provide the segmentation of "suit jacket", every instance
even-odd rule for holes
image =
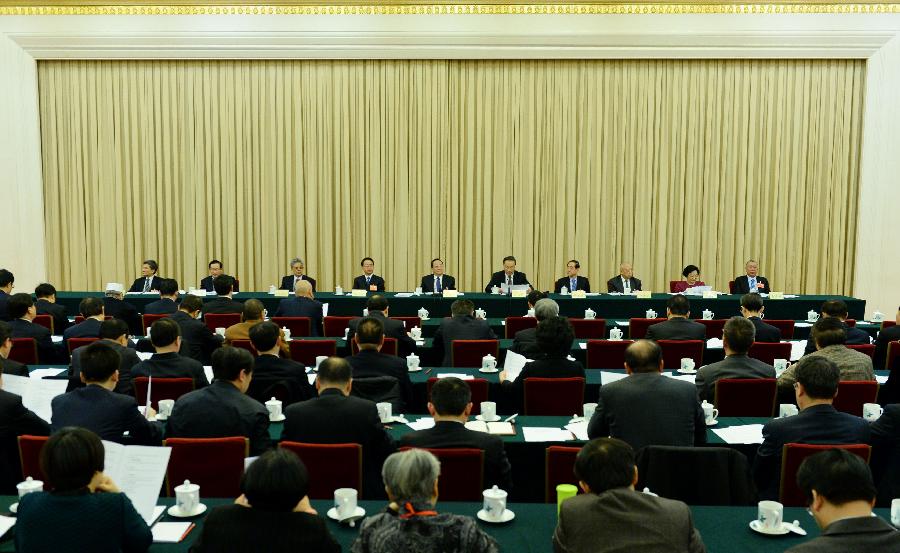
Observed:
[[[285,290],[294,291],[294,276],[292,273],[291,275],[287,275],[282,278],[280,289]],[[301,275],[300,280],[305,280],[309,281],[312,287],[313,292],[316,292],[316,280],[306,275]]]
[[[384,327],[384,336],[398,339],[398,356],[405,357],[417,350],[415,340],[408,336],[406,329],[402,321],[394,320],[384,316],[383,312],[372,311],[369,316],[380,320]],[[347,341],[352,340],[357,330],[359,323],[363,318],[354,318],[349,321],[348,325],[349,331]]]
[[[51,315],[53,319],[53,333],[60,336],[70,325],[66,312],[65,306],[57,303],[52,303],[45,299],[41,298],[36,300],[35,304],[38,314],[44,314]]]
[[[775,371],[773,366],[766,364],[759,360],[750,357],[746,354],[736,354],[726,357],[722,361],[701,367],[698,371],[695,380],[699,398],[714,403],[715,382],[721,378],[738,379],[763,378],[775,378]]]
[[[101,339],[102,342],[118,352],[120,356],[119,379],[115,389],[116,393],[133,396],[134,392],[131,371],[134,366],[141,362],[135,350],[124,346],[111,340]],[[68,373],[70,383],[67,392],[85,385],[80,381],[81,367],[80,357],[87,346],[81,346],[72,351],[72,358]]]
[[[352,368],[353,380],[383,376],[389,376],[395,378],[399,385],[402,403],[399,407],[400,412],[407,412],[406,409],[412,406],[413,398],[413,391],[406,363],[403,359],[396,356],[385,354],[372,350],[361,350],[355,355],[345,358]]]
[[[237,313],[243,313],[243,303],[228,297],[218,297],[216,298],[204,303],[201,312],[204,316],[208,313],[218,314]]]
[[[208,381],[201,363],[193,359],[174,353],[154,353],[149,360],[142,361],[132,368],[132,378],[144,377],[163,378],[193,378],[196,390],[209,385]]]
[[[34,413],[23,406],[21,396],[0,389],[0,494],[11,495],[17,492],[15,486],[21,479],[21,466],[18,452],[17,437],[21,435],[32,435],[47,436],[50,432],[50,425]]]
[[[341,553],[341,548],[331,535],[323,517],[307,513],[270,511],[231,504],[214,507],[206,518],[196,542],[190,547],[193,553],[219,553],[225,551],[245,552],[258,551],[306,551],[324,553]]]
[[[624,293],[624,287],[621,275],[616,275],[607,281],[608,292],[615,292]],[[637,291],[641,290],[642,283],[639,279],[632,277],[630,280],[630,289],[633,291]]]
[[[870,442],[873,447],[872,461],[870,463],[878,492],[878,506],[888,506],[893,498],[900,497],[900,403],[884,405],[884,412],[877,420],[870,425]]]
[[[561,506],[557,526],[552,539],[555,553],[597,553],[631,551],[640,551],[644,553],[705,553],[706,549],[699,533],[693,525],[691,509],[683,502],[649,495],[625,487],[607,490],[598,494],[592,493],[582,494],[564,501]]]
[[[139,411],[135,398],[110,391],[98,385],[89,385],[55,397],[52,401],[52,412],[51,427],[54,432],[69,426],[83,427],[97,434],[101,439],[123,443],[123,432],[129,432],[128,443],[157,446],[161,444],[162,436],[162,428],[159,424],[148,421]]]
[[[864,419],[835,410],[833,406],[828,404],[821,404],[808,407],[795,416],[770,420],[763,428],[763,441],[758,450],[754,463],[754,475],[761,499],[777,498],[782,452],[783,446],[788,443],[823,444],[843,444],[868,443],[870,435],[869,425]]]
[[[888,345],[891,341],[900,341],[900,326],[894,326],[881,330],[875,343],[876,347],[874,355],[874,364],[875,368],[881,370],[890,368],[886,366],[886,360]]]
[[[769,282],[765,277],[759,276],[756,277],[757,285],[761,284],[764,286],[755,290],[750,290],[748,276],[745,274],[734,278],[734,293],[743,295],[752,292],[766,293],[767,294],[771,292]]]
[[[872,359],[866,354],[852,350],[843,345],[832,345],[804,356],[797,362],[788,367],[781,375],[778,380],[778,386],[785,389],[791,388],[796,381],[796,372],[800,365],[815,357],[823,357],[830,360],[836,364],[840,371],[840,377],[841,381],[875,380],[875,376]]]
[[[114,317],[125,322],[129,327],[131,335],[144,336],[145,330],[142,326],[142,321],[135,306],[125,301],[110,297],[104,297],[105,315]]]
[[[514,352],[529,358],[533,358],[541,353],[536,340],[536,328],[528,328],[516,332],[511,350]]]
[[[0,291],[0,321],[10,321],[11,319],[8,313],[7,307],[7,303],[9,299],[10,295],[3,291]]]
[[[170,298],[160,298],[160,299],[147,304],[143,309],[143,314],[174,314],[178,309],[178,304]]]
[[[0,367],[2,367],[2,374],[7,374],[28,377],[30,371],[26,365],[13,360],[7,359],[0,356]]]
[[[566,287],[570,293],[574,290],[571,287],[571,279],[568,277],[562,277],[555,282],[554,293],[561,293],[562,287]],[[591,292],[589,280],[586,277],[580,276],[576,276],[576,290],[582,290],[587,293]]]
[[[846,334],[846,339],[845,344],[852,345],[867,345],[871,343],[870,334],[855,327],[849,327],[846,323],[842,323]],[[815,341],[810,335],[803,355],[808,355],[817,351]]]
[[[784,553],[842,553],[888,551],[900,551],[900,532],[885,521],[877,517],[866,516],[860,517],[836,520],[825,529],[819,537],[813,539],[790,548]]]
[[[780,342],[781,338],[781,332],[779,328],[766,323],[759,317],[751,317],[747,318],[752,322],[756,330],[755,333],[755,342]]]
[[[363,289],[369,291],[369,286],[374,285],[376,286],[376,291],[385,292],[385,282],[383,278],[373,273],[370,278],[370,282],[367,286],[365,275],[356,276],[353,282],[353,289]]]
[[[179,325],[181,331],[182,343],[180,354],[195,360],[204,365],[209,365],[212,352],[222,344],[222,338],[215,334],[201,321],[193,318],[188,314],[182,311],[178,311],[169,317]]]
[[[491,293],[491,288],[495,287],[501,287],[501,284],[506,284],[506,276],[505,271],[499,271],[494,273],[493,272],[491,279],[485,287],[485,293]],[[515,271],[513,274],[513,285],[530,285],[530,284],[525,273]]]
[[[510,394],[512,403],[521,407],[524,403],[524,382],[526,378],[571,378],[576,377],[585,378],[585,372],[581,362],[571,361],[564,357],[558,358],[551,358],[541,355],[536,360],[526,363],[519,376],[515,381],[511,382],[507,380],[502,382],[502,387],[506,393]]]
[[[498,339],[487,322],[469,315],[448,317],[442,320],[435,334],[433,341],[434,358],[442,357],[442,366],[452,366],[452,344],[453,340]]]
[[[176,437],[203,438],[242,436],[249,438],[251,456],[259,455],[271,447],[271,440],[269,434],[269,417],[267,409],[262,403],[244,394],[230,382],[216,379],[211,385],[184,395],[177,400],[172,413],[167,422],[167,436]]]
[[[651,325],[647,328],[646,338],[652,340],[701,340],[706,341],[706,327],[702,324],[683,317],[674,317],[666,321]]]
[[[277,385],[287,390],[288,396],[284,401],[284,406],[316,397],[315,388],[309,383],[305,368],[302,364],[290,359],[277,357],[273,355],[264,354],[257,357],[254,366],[253,374],[247,395],[263,404],[272,397],[272,387]]]
[[[63,335],[64,341],[66,342],[71,338],[85,338],[90,337],[95,338],[100,336],[100,328],[102,321],[92,318],[86,318],[85,320],[66,329]]]
[[[11,329],[11,338],[32,338],[36,341],[37,348],[38,360],[40,364],[50,364],[58,362],[68,362],[68,356],[63,348],[58,348],[52,343],[50,331],[45,327],[23,319],[16,319],[8,322]]]
[[[159,283],[161,282],[162,278],[157,275],[150,277],[140,277],[135,279],[128,291],[131,292],[142,292],[144,288],[144,284],[146,279],[150,279],[151,282],[150,287],[150,291],[158,292]]]
[[[435,277],[434,273],[423,276],[421,279],[420,286],[424,293],[431,293],[435,292]],[[446,274],[440,276],[441,282],[441,290],[456,290],[455,277]]]
[[[201,280],[199,288],[206,290],[208,292],[215,292],[214,283],[214,278],[210,275]],[[235,278],[233,285],[233,292],[235,293],[239,292],[239,283]]]
[[[494,485],[509,492],[513,485],[511,467],[504,448],[503,441],[500,437],[482,432],[467,429],[462,422],[446,421],[436,421],[433,428],[406,433],[400,438],[400,445],[418,448],[467,448],[480,449],[484,451],[484,485],[487,489]]]
[[[627,442],[636,450],[646,445],[692,446],[706,444],[706,428],[704,414],[697,397],[696,386],[654,372],[650,373],[634,373],[626,378],[601,387],[596,411],[589,424],[588,434],[591,439],[606,436],[615,437]]]
[[[292,297],[280,301],[274,317],[306,317],[310,318],[310,335],[315,337],[322,336],[323,332],[322,324],[323,318],[323,303],[316,300],[304,297]]]

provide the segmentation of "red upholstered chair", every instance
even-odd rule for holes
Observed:
[[[737,294],[736,290],[735,281],[731,280],[733,281],[729,281],[728,286],[730,295],[731,294]]]
[[[471,393],[471,401],[473,405],[471,415],[475,416],[480,414],[480,403],[489,400],[489,385],[487,379],[475,378],[474,379],[465,381],[469,386]],[[431,391],[434,384],[439,379],[435,377],[430,377],[427,382],[427,397],[430,402]]]
[[[311,476],[309,486],[308,495],[310,499],[332,499],[334,490],[340,488],[355,488],[362,498],[362,445],[353,443],[327,444],[317,444],[283,441],[278,446],[295,453],[304,463]]]
[[[194,382],[192,378],[152,378],[151,401],[151,408],[158,410],[158,401],[162,399],[171,399],[176,400],[185,394],[194,390]],[[138,405],[146,405],[148,385],[151,380],[147,377],[138,377],[133,380],[135,396]]]
[[[308,366],[314,366],[316,356],[335,356],[337,343],[336,340],[291,340],[289,344],[291,360],[292,359]]]
[[[79,314],[74,317],[74,324],[79,324],[85,320],[85,317]],[[109,315],[105,315],[103,320],[108,320],[112,318],[114,318],[113,317]]]
[[[397,320],[403,322],[405,330],[408,331],[415,327],[421,328],[422,325],[421,318],[417,316],[400,316],[396,317],[390,317],[390,319]]]
[[[624,369],[624,351],[634,340],[620,340],[616,341],[600,340],[589,340],[587,343],[586,355],[587,369]]]
[[[43,447],[50,437],[46,436],[22,435],[18,437],[19,456],[22,470],[22,481],[30,476],[34,479],[44,481],[45,491],[48,487],[47,480],[40,467],[40,454]]]
[[[290,331],[292,337],[307,337],[311,335],[311,319],[308,317],[272,317],[271,321],[275,323],[281,328],[287,327]]]
[[[855,319],[848,319],[850,318],[844,320],[845,324],[849,327],[855,327],[857,322]]]
[[[682,282],[679,280],[675,280],[673,281],[669,281],[670,292],[675,294],[676,290],[676,287],[677,283]]]
[[[383,346],[379,352],[389,355],[398,356],[398,340],[395,338],[385,337]],[[353,355],[359,352],[359,348],[355,341],[350,342],[351,347],[351,351]]]
[[[838,395],[834,398],[833,407],[837,410],[861,417],[863,413],[863,404],[876,402],[879,386],[877,381],[840,381],[838,387]]]
[[[515,334],[520,331],[523,330],[536,327],[538,320],[534,317],[506,317],[505,322],[505,336],[508,340],[514,338]]]
[[[576,339],[602,339],[606,337],[606,320],[598,318],[594,319],[570,318],[569,321],[573,328]]]
[[[203,497],[220,498],[232,498],[240,495],[240,481],[244,471],[244,460],[249,451],[249,440],[244,436],[215,438],[167,438],[162,445],[172,448],[166,475],[166,492],[169,497],[175,496],[174,489],[187,479],[201,487]]]
[[[585,379],[580,377],[572,378],[525,378],[524,383],[524,415],[533,416],[564,416],[580,413],[583,407],[584,397]]]
[[[348,327],[349,323],[354,317],[348,316],[327,316],[323,318],[324,335],[328,337],[343,337],[345,329]]]
[[[483,497],[484,483],[484,451],[480,449],[466,448],[423,448],[435,455],[440,463],[440,477],[438,483],[438,496],[447,501],[478,501]],[[404,446],[401,450],[413,449]]]
[[[702,365],[702,361],[705,343],[703,340],[659,340],[658,343],[662,350],[664,361],[665,370],[676,370],[680,369],[680,363],[682,358],[688,357],[693,359],[697,370]]]
[[[666,321],[666,318],[657,318],[653,319],[639,318],[631,318],[629,324],[629,338],[633,340],[642,339],[646,337],[647,329],[651,325]]]
[[[258,352],[253,345],[251,340],[247,339],[235,339],[230,341],[230,344],[234,347],[238,348],[245,349],[251,353],[254,357],[258,356]]]
[[[858,351],[867,355],[871,358],[874,358],[875,346],[874,344],[847,344],[846,347],[854,350]]]
[[[216,328],[227,328],[241,322],[241,314],[237,313],[223,313],[219,314],[215,313],[208,313],[204,315],[204,321],[208,328],[214,332]]]
[[[791,320],[764,319],[764,322],[776,327],[780,330],[782,340],[789,340],[794,337],[795,321]]]
[[[706,327],[706,339],[715,338],[722,338],[724,326],[728,319],[715,319],[711,320],[697,319],[695,321],[702,324]]]
[[[844,449],[862,458],[865,462],[869,464],[871,453],[871,446],[864,444],[846,444],[826,445],[789,443],[784,445],[783,449],[780,486],[780,502],[786,507],[805,507],[805,497],[796,482],[796,475],[800,465],[805,458],[822,451],[839,448]]]
[[[70,353],[79,347],[91,344],[101,338],[95,337],[81,337],[79,338],[70,338],[67,342],[67,346]]]
[[[452,345],[451,358],[453,367],[481,367],[483,357],[488,354],[492,355],[497,359],[499,355],[499,340],[453,340]]]
[[[883,330],[887,328],[892,327],[896,325],[896,321],[894,320],[884,320],[881,325],[881,330]]]
[[[888,347],[886,355],[885,370],[892,370],[895,368],[900,367],[900,341],[893,341],[888,343]]]
[[[8,356],[9,359],[21,363],[28,365],[38,364],[38,358],[36,341],[32,338],[11,338],[12,346]]]
[[[55,334],[54,327],[54,321],[52,316],[47,314],[40,314],[35,317],[32,321],[34,323],[43,326],[49,330],[50,330],[51,334]]]
[[[777,383],[776,379],[723,379],[715,381],[715,398],[714,403],[720,417],[772,417],[775,409]]]
[[[791,355],[792,347],[791,343],[785,342],[772,343],[762,342],[754,342],[751,346],[748,352],[748,356],[770,365],[774,365],[774,359],[784,359],[789,360]]]
[[[560,484],[570,484],[575,485],[578,489],[578,493],[582,493],[578,485],[578,480],[573,474],[575,459],[581,448],[579,447],[557,446],[549,446],[545,451],[545,502],[552,503],[556,501],[556,487]]]
[[[142,314],[142,320],[143,328],[145,329],[152,326],[152,324],[156,321],[164,318],[169,317],[169,314]]]

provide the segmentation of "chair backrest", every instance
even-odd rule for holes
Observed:
[[[606,320],[598,318],[594,319],[572,318],[568,318],[569,321],[573,328],[576,339],[601,339],[605,338],[606,332]]]
[[[631,318],[629,322],[629,338],[633,340],[642,339],[646,337],[647,330],[651,325],[666,321],[666,318],[656,318],[652,319],[642,318]]]
[[[723,330],[727,319],[713,319],[711,320],[697,319],[694,321],[703,324],[706,328],[706,338],[721,338],[723,334]]]
[[[337,343],[336,340],[291,340],[289,344],[291,360],[292,359],[308,366],[314,366],[316,356],[335,356]]]
[[[732,448],[722,447],[692,447],[651,445],[643,448],[635,455],[639,479],[636,489],[647,487],[652,491],[664,497],[683,501],[691,505],[748,505],[755,501],[755,491],[752,481],[749,462],[744,454]],[[683,467],[691,467],[687,472]]]
[[[671,294],[672,293],[676,292],[676,287],[677,283],[682,282],[678,280],[672,280],[674,281],[669,281],[669,286]]]
[[[777,382],[775,378],[751,379],[737,379],[723,378],[715,381],[715,405],[720,417],[772,417],[775,409]]]
[[[851,319],[849,318],[844,320],[845,324],[849,327],[855,327],[857,322],[855,319]]]
[[[868,464],[871,456],[871,446],[864,444],[837,444],[833,445],[788,443],[783,446],[782,462],[781,469],[779,501],[786,507],[800,507],[805,506],[805,497],[796,482],[796,475],[800,465],[805,458],[819,452],[835,448],[844,449],[859,456]]]
[[[564,416],[580,413],[584,403],[584,397],[585,379],[580,377],[571,378],[525,378],[524,383],[524,391],[523,414],[531,416]]]
[[[323,327],[324,335],[328,337],[343,337],[345,329],[349,326],[349,321],[355,317],[349,316],[326,316],[323,320]]]
[[[383,354],[398,356],[398,339],[390,337],[385,337],[384,342],[380,351]],[[359,348],[355,340],[350,341],[351,349],[351,353],[354,355],[359,352]]]
[[[748,356],[773,366],[775,359],[782,359],[789,360],[792,349],[792,344],[788,342],[775,342],[771,343],[763,342],[754,342],[751,346],[748,352]]]
[[[21,465],[23,482],[29,476],[34,479],[43,481],[45,486],[45,490],[48,489],[47,479],[41,469],[40,464],[40,456],[42,448],[49,438],[49,436],[22,435],[18,437],[19,454]]]
[[[489,401],[489,384],[487,380],[482,378],[476,378],[465,381],[469,385],[471,392],[471,401],[473,405],[471,415],[477,415],[481,414],[480,409],[480,404],[485,401]],[[432,387],[438,379],[435,377],[430,377],[427,382],[427,393],[428,401],[430,401]]]
[[[186,480],[199,485],[204,497],[221,498],[237,497],[240,493],[240,483],[244,470],[244,460],[249,454],[249,441],[245,436],[214,438],[167,438],[162,445],[172,448],[166,475],[166,492],[169,497],[175,496],[174,487],[179,486]]]
[[[574,467],[575,459],[581,448],[580,447],[560,446],[548,446],[545,451],[545,502],[552,503],[556,501],[556,487],[560,484],[570,484],[575,485],[578,489],[578,493],[582,493],[578,485],[577,479],[574,475]]]
[[[49,330],[50,330],[51,334],[55,334],[54,325],[54,321],[52,316],[48,314],[39,314],[31,321],[34,323],[43,326]]]
[[[481,367],[483,357],[489,354],[497,358],[499,357],[499,340],[453,340],[451,358],[453,367]]]
[[[619,340],[615,341],[601,340],[588,340],[586,348],[586,360],[588,369],[624,369],[624,351],[634,340]]]
[[[833,407],[837,410],[857,416],[861,417],[863,414],[863,404],[868,403],[875,403],[877,398],[879,385],[877,381],[840,381],[838,387],[838,392],[833,401]]]
[[[15,361],[28,365],[38,364],[37,346],[34,338],[11,338],[12,346],[8,356],[9,359]]]
[[[169,314],[142,314],[142,320],[143,328],[145,329],[152,326],[153,323],[158,320],[169,317]]]
[[[731,280],[728,284],[729,292],[731,294],[736,294],[736,290],[735,281]]]
[[[258,356],[258,352],[250,339],[235,339],[230,341],[231,345],[238,348],[245,349],[251,353],[254,357]]]
[[[277,324],[280,328],[287,327],[290,331],[292,337],[308,337],[311,333],[311,319],[308,317],[272,317],[271,321]]]
[[[482,497],[484,486],[484,451],[480,449],[468,448],[423,448],[435,455],[440,463],[440,477],[438,483],[438,496],[447,501],[479,501]],[[400,450],[412,449],[405,447]]]
[[[881,324],[881,330],[883,330],[887,328],[892,327],[896,325],[896,321],[894,320],[883,320]]]
[[[392,412],[396,414],[404,412],[403,400],[400,391],[400,386],[399,381],[394,377],[385,375],[373,377],[354,378],[351,393],[352,396],[359,397],[377,403],[386,402],[392,404]]]
[[[74,324],[79,324],[83,322],[84,322],[85,318],[83,315],[77,314],[74,318]],[[105,315],[103,320],[110,320],[108,319],[114,318],[110,315]]]
[[[83,346],[88,345],[101,339],[97,337],[80,337],[78,338],[70,338],[67,342],[67,347],[70,353],[76,349]]]
[[[408,331],[415,327],[421,328],[421,318],[417,316],[399,316],[395,317],[390,317],[390,319],[400,321],[404,323],[404,327],[406,331]]]
[[[896,368],[900,368],[900,341],[893,341],[888,343],[887,353],[884,368],[887,370],[892,370]]]
[[[241,313],[206,313],[203,317],[207,327],[214,332],[216,328],[227,328],[241,322]]]
[[[765,319],[764,322],[768,324],[776,327],[780,330],[782,340],[789,340],[793,338],[794,334],[795,324],[794,320]]]
[[[702,365],[702,361],[705,344],[704,340],[659,340],[658,343],[662,350],[664,362],[664,366],[666,370],[678,370],[680,367],[681,359],[688,357],[694,360],[696,369]]]
[[[515,334],[520,331],[523,330],[536,327],[538,322],[535,317],[519,316],[513,316],[511,317],[506,317],[505,322],[505,338],[510,339],[514,338]]]
[[[874,344],[846,344],[846,348],[852,349],[858,351],[867,355],[871,358],[874,358],[875,349],[876,349]]]
[[[158,411],[158,401],[162,399],[171,399],[176,400],[185,394],[194,390],[194,382],[192,378],[152,378],[151,406]],[[146,405],[147,391],[150,380],[148,377],[138,377],[133,379],[136,400],[139,405]]]
[[[362,445],[353,443],[329,444],[316,444],[287,441],[281,441],[279,447],[293,452],[303,461],[310,475],[314,475],[310,480],[308,495],[309,499],[331,499],[336,488],[355,488],[362,498]]]

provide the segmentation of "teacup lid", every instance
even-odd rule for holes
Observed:
[[[191,483],[187,478],[183,484],[175,488],[176,491],[187,492],[192,492],[199,489],[199,486]]]
[[[483,495],[486,497],[499,499],[503,498],[507,496],[507,492],[501,489],[500,490],[496,484],[491,488],[483,491]]]
[[[19,483],[17,486],[23,488],[42,487],[43,485],[43,481],[34,479],[29,475],[24,481]]]
[[[269,401],[265,402],[267,404],[265,405],[274,404],[279,404],[282,402],[273,396]]]

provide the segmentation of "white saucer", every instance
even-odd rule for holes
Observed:
[[[784,535],[789,533],[791,531],[782,523],[781,529],[769,530],[764,529],[758,520],[753,520],[749,523],[749,527],[754,531],[761,534],[768,535]]]
[[[9,511],[14,514],[16,515],[19,504],[20,503],[16,502],[9,506]]]
[[[484,416],[480,414],[475,416],[476,420],[486,422],[496,422],[500,421],[502,417],[498,416],[492,419],[488,420],[483,417]]]
[[[271,421],[269,422],[281,422],[285,420],[287,416],[283,413],[277,417],[274,418],[270,416],[269,420]]]
[[[420,366],[416,368],[408,368],[408,372],[419,372],[423,370],[421,366]]]
[[[711,427],[709,426],[714,426],[718,424],[718,420],[716,419],[713,420],[709,422],[706,422],[706,426]]]
[[[498,524],[503,523],[509,522],[515,518],[515,513],[508,509],[504,509],[501,519],[497,520],[498,519],[488,518],[486,511],[482,509],[476,513],[477,518],[485,522]]]
[[[200,503],[197,507],[194,512],[189,514],[185,514],[179,509],[178,505],[174,505],[168,508],[167,513],[171,516],[178,518],[189,518],[198,516],[203,513],[207,510],[207,505]]]
[[[484,373],[496,373],[500,371],[501,370],[497,368],[491,369],[487,369],[481,368],[480,367],[479,372]]]
[[[332,507],[327,511],[326,515],[333,520],[338,521],[342,520],[338,516],[336,508]],[[365,515],[366,511],[361,507],[357,505],[356,509],[351,518],[361,517]]]

